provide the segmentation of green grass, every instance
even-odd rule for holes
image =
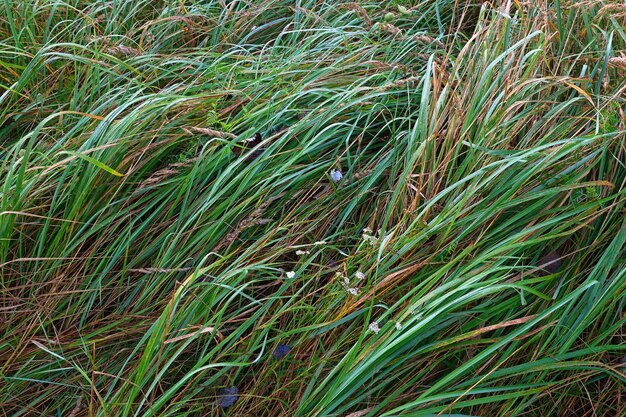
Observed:
[[[509,6],[439,0],[409,2],[146,0],[109,2],[4,0],[0,7],[0,409],[5,416],[483,416],[626,416],[626,133],[626,8],[618,2],[510,2]],[[227,410],[219,407],[219,391],[231,385],[239,388],[239,399]],[[271,354],[280,343],[293,349],[279,360]],[[259,132],[263,142],[249,150],[245,140]],[[550,255],[561,258],[558,267],[543,266]],[[344,179],[334,183],[330,170],[340,168]]]

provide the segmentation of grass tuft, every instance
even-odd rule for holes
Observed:
[[[254,415],[271,416],[616,416],[625,414],[626,234],[626,39],[624,6],[611,1],[475,3],[444,0],[359,2],[301,0],[221,1],[48,2],[6,0],[0,4],[0,394],[3,415],[136,416]]]

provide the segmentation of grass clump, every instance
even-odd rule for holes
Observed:
[[[6,415],[175,416],[216,415],[364,416],[433,415],[501,416],[572,415],[616,416],[625,413],[626,229],[625,58],[624,7],[616,2],[510,2],[502,6],[437,0],[417,2],[214,1],[44,2],[6,0],[0,20],[0,332],[0,402]]]

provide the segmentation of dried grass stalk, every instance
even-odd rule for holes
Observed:
[[[192,127],[182,128],[188,135],[200,134],[223,139],[235,139],[236,135],[228,132],[224,132],[208,128]]]
[[[140,51],[134,48],[125,46],[120,44],[121,45],[112,46],[105,49],[106,53],[117,57],[126,56],[135,56],[140,55]]]
[[[616,67],[622,69],[626,69],[626,58],[622,57],[611,57],[608,62],[610,66]]]

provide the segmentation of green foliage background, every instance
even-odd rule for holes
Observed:
[[[391,2],[171,0],[146,1],[6,0],[0,3],[0,407],[4,415],[97,416],[400,416],[466,415],[483,416],[626,416],[624,324],[626,320],[626,157],[624,92],[626,88],[626,8],[618,1],[461,2],[437,0]],[[240,388],[237,402],[225,411],[218,406],[219,391],[228,385]],[[279,343],[293,348],[283,360],[271,357]],[[328,173],[339,168],[344,178],[335,183]],[[246,142],[260,132],[261,143]]]

